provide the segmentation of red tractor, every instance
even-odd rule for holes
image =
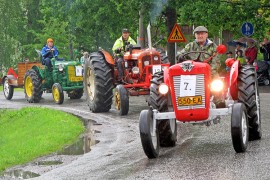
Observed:
[[[116,63],[112,56],[106,51],[101,49],[97,52],[91,53],[89,59],[85,61],[84,70],[84,85],[86,96],[87,102],[89,107],[92,112],[108,112],[111,108],[113,96],[116,110],[121,115],[126,115],[129,110],[129,96],[148,95],[150,91],[149,89],[150,85],[150,81],[152,78],[152,74],[161,71],[165,67],[169,67],[169,62],[162,62],[163,59],[167,60],[166,58],[161,57],[159,52],[155,48],[141,49],[140,47],[128,45],[127,50],[124,54],[124,60],[123,64],[124,70],[124,77],[121,83],[117,81],[118,77],[118,72]],[[114,94],[113,94],[113,90],[115,87]]]
[[[165,69],[161,72],[155,74],[151,81],[149,109],[141,111],[139,124],[140,134],[143,149],[148,158],[158,158],[160,146],[166,147],[175,146],[177,138],[177,122],[181,123],[204,124],[209,126],[212,122],[215,124],[220,122],[222,116],[231,116],[231,134],[233,146],[236,152],[244,152],[246,151],[249,140],[256,140],[261,138],[261,127],[260,104],[258,88],[257,77],[254,66],[248,65],[241,65],[240,62],[230,58],[228,63],[231,67],[229,85],[228,90],[224,86],[223,78],[211,79],[211,68],[208,63],[200,62],[196,62],[199,57],[195,60],[187,60]],[[220,55],[226,52],[226,48],[223,44],[217,47],[217,51]],[[190,52],[182,56],[192,53],[196,53],[200,55],[206,52]]]

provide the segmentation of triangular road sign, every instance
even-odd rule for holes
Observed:
[[[178,24],[176,23],[173,28],[170,34],[170,36],[169,36],[167,41],[170,42],[186,42],[186,39],[184,37]]]

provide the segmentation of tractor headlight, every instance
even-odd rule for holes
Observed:
[[[59,72],[60,71],[63,71],[64,69],[64,65],[60,64],[58,67]]]
[[[221,92],[219,91],[223,90],[224,86],[224,84],[222,80],[218,79],[214,80],[211,84],[211,91],[216,92]]]
[[[135,66],[135,67],[132,68],[132,73],[135,74],[139,74],[139,68]]]
[[[148,66],[149,65],[149,61],[144,61],[144,66]]]
[[[154,56],[154,60],[157,61],[159,59],[158,56]]]
[[[167,85],[163,83],[159,85],[159,89],[158,89],[160,93],[164,95],[168,93],[169,89]]]

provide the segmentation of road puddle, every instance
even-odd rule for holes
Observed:
[[[1,174],[0,173],[0,177],[18,179],[16,178],[23,179],[27,179],[37,177],[41,175],[28,171],[24,171],[20,169],[19,169],[17,170],[16,170],[5,172]]]
[[[102,125],[97,123],[96,122],[96,121],[88,119],[84,119],[80,117],[79,117],[82,121],[84,123],[85,129],[86,129],[84,133],[80,135],[77,141],[73,144],[63,148],[63,149],[57,152],[56,153],[56,157],[60,155],[74,156],[78,155],[82,155],[91,151],[91,147],[96,144],[100,142],[94,138],[94,134],[100,133],[100,131],[94,130],[93,127],[94,126]],[[4,178],[23,179],[27,179],[36,177],[41,176],[38,174],[33,172],[27,171],[22,170],[24,169],[17,169],[13,170],[8,170],[2,173],[0,173],[0,180],[3,176]],[[43,161],[39,160],[38,161],[34,161],[28,164],[28,165],[40,168],[48,166],[55,166],[63,164],[63,162],[59,160],[41,160]]]
[[[33,163],[34,165],[43,166],[41,165],[46,166],[58,165],[64,163],[61,161],[38,161]]]
[[[93,125],[96,125],[96,122],[92,120],[83,119],[81,118],[86,128],[86,130],[79,138],[75,143],[69,146],[65,147],[61,150],[57,152],[57,155],[81,155],[87,153],[91,151],[91,147],[96,144],[100,142],[99,141],[94,139],[93,135],[100,132],[93,129]]]

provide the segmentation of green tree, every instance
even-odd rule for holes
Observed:
[[[1,46],[0,57],[0,72],[3,72],[3,68],[7,68],[14,65],[23,58],[27,57],[33,60],[38,57],[34,49],[41,49],[46,42],[47,38],[52,37],[60,52],[60,56],[69,59],[75,58],[73,54],[74,50],[94,52],[100,47],[110,51],[114,42],[121,34],[121,29],[125,27],[129,28],[132,32],[131,36],[136,39],[139,27],[139,11],[144,12],[144,30],[150,21],[152,28],[152,39],[155,43],[162,34],[165,38],[158,44],[163,47],[167,46],[169,58],[174,64],[174,43],[167,43],[167,38],[176,22],[181,25],[204,25],[208,27],[210,37],[219,37],[222,30],[229,30],[234,34],[234,38],[242,37],[240,28],[243,23],[247,21],[254,24],[255,32],[253,37],[259,40],[269,31],[270,14],[269,7],[269,0],[220,0],[216,1],[212,0],[184,0],[180,1],[170,0],[131,0],[127,1],[121,0],[47,0],[16,0],[10,1],[4,0],[0,0],[1,5],[0,10],[1,15],[0,20],[0,42]]]
[[[22,9],[22,4],[20,1],[16,0],[9,2],[4,0],[0,0],[0,15],[1,13],[0,20],[0,53],[0,73],[2,73],[7,70],[8,67],[12,66],[16,63],[16,59],[20,58],[21,53],[20,48],[20,37],[24,35],[21,31],[22,28],[24,23],[24,19],[20,18],[22,15],[21,7]]]

